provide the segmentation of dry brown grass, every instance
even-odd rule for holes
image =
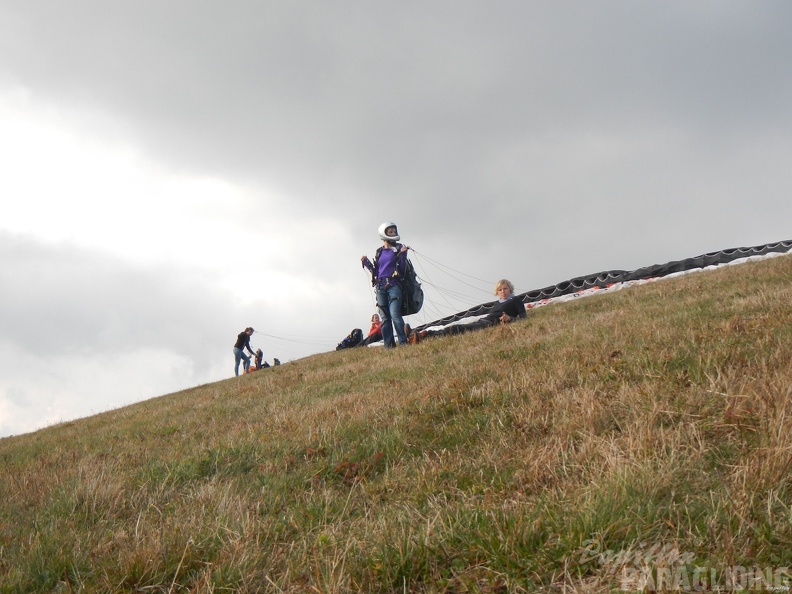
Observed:
[[[360,349],[319,355],[251,375],[199,387],[27,435],[0,440],[0,582],[3,591],[202,592],[607,592],[619,587],[621,572],[645,564],[654,572],[706,566],[722,574],[731,566],[782,568],[792,561],[792,497],[790,491],[792,387],[792,258],[786,257],[651,284],[532,311],[525,322],[459,337],[438,338],[395,351]]]

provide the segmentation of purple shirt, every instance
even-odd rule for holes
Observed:
[[[406,272],[406,258],[404,254],[399,253],[403,245],[397,243],[395,247],[397,251],[387,248],[383,248],[380,253],[377,263],[377,269],[375,272],[371,263],[367,260],[364,265],[368,270],[372,271],[377,281],[388,281],[392,284],[400,284],[400,279]],[[398,271],[398,273],[394,278],[394,273]]]
[[[378,260],[378,265],[377,278],[391,278],[396,270],[397,268],[397,253],[390,249],[383,249]]]

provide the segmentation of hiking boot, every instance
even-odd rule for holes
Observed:
[[[417,344],[427,337],[429,333],[425,330],[417,332],[412,332],[408,337],[408,343],[413,344]]]

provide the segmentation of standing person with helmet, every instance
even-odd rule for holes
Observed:
[[[249,370],[251,357],[245,354],[244,349],[246,348],[251,355],[256,355],[249,344],[250,338],[254,332],[253,327],[248,327],[238,335],[233,351],[235,356],[235,375],[239,377],[239,367],[240,361],[243,361],[243,369],[245,374],[247,374]]]
[[[406,344],[407,340],[401,311],[402,293],[401,279],[406,273],[408,247],[398,243],[400,238],[395,222],[385,222],[378,228],[379,236],[383,242],[383,246],[377,249],[373,263],[364,255],[361,259],[362,264],[372,275],[372,284],[376,289],[376,299],[382,322],[381,331],[385,348],[392,348],[396,346],[396,339],[400,345]]]

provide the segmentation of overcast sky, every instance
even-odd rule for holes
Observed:
[[[424,281],[428,302],[414,326],[492,299],[490,283],[506,276],[522,292],[608,269],[628,270],[728,248],[792,239],[792,68],[792,3],[781,1],[624,1],[390,2],[0,0],[0,436],[21,433],[233,375],[234,337],[249,324],[256,328],[251,345],[284,362],[331,349],[354,327],[367,329],[374,298],[359,258],[377,249],[379,223],[394,220]]]

